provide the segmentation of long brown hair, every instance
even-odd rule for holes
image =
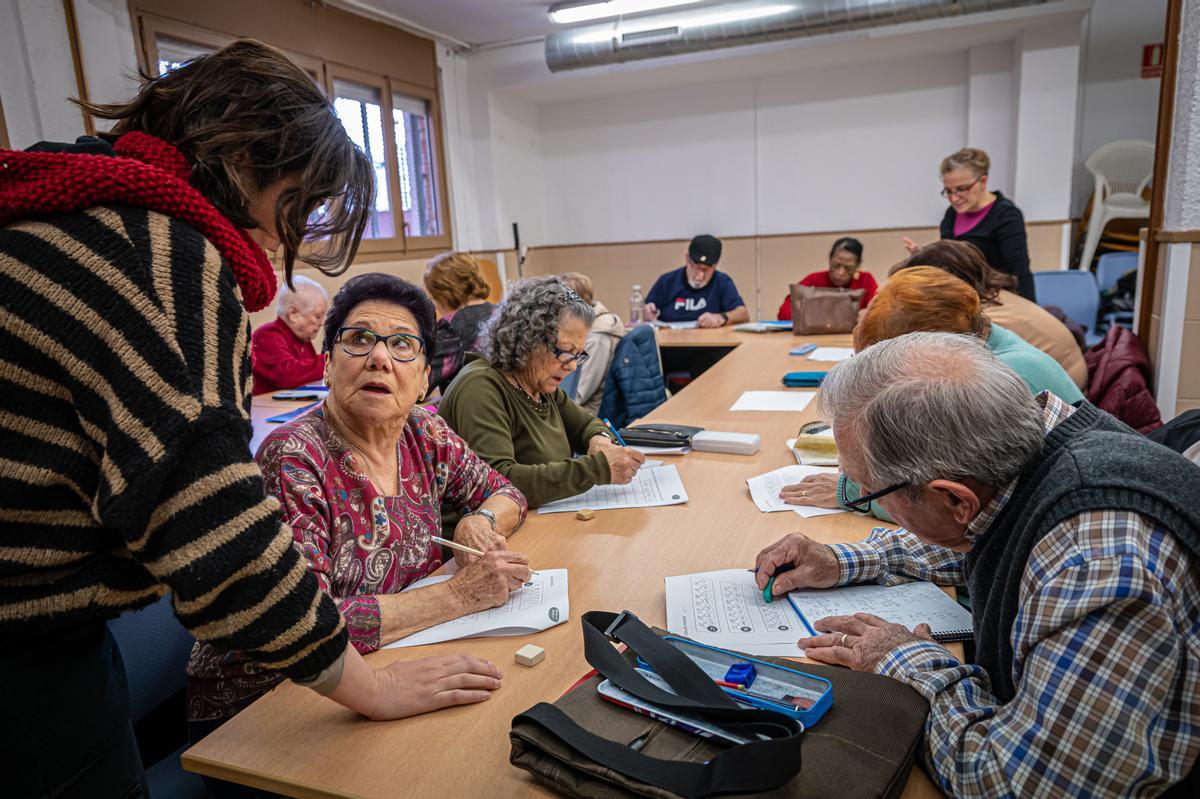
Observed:
[[[984,305],[995,304],[1000,290],[1016,291],[1017,277],[992,268],[978,247],[968,242],[953,240],[940,240],[916,249],[909,258],[893,266],[889,271],[889,276],[893,276],[902,270],[920,266],[928,266],[940,269],[964,281],[974,287]]]
[[[276,231],[283,249],[285,272],[289,281],[297,258],[332,276],[344,272],[356,253],[373,206],[374,176],[370,161],[350,140],[328,100],[310,76],[277,49],[258,41],[242,38],[213,53],[203,55],[157,78],[146,76],[136,97],[125,103],[101,104],[77,101],[90,115],[115,121],[110,137],[136,130],[162,139],[179,149],[191,164],[190,182],[234,224],[247,229],[259,226],[249,214],[250,200],[269,185],[290,177],[296,182],[280,194],[275,211]],[[321,243],[299,253],[305,241]]]

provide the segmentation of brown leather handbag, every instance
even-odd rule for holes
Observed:
[[[864,289],[825,288],[802,285],[798,283],[790,285],[793,328],[794,335],[836,334],[852,332],[857,322]]]

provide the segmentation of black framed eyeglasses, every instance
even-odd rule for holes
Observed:
[[[565,366],[573,362],[578,366],[582,366],[591,356],[586,350],[575,353],[565,350],[547,341],[547,347],[561,364]]]
[[[411,362],[425,351],[425,342],[420,336],[404,333],[398,333],[386,336],[380,335],[366,328],[356,327],[342,327],[336,333],[335,340],[346,354],[356,357],[364,357],[372,351],[378,341],[383,341],[386,350],[395,361],[403,363]]]
[[[939,192],[941,196],[947,199],[952,196],[959,196],[965,194],[985,177],[986,173],[982,174],[969,184],[963,186],[952,188],[944,188]]]
[[[870,504],[875,501],[908,486],[908,482],[902,482],[884,489],[865,495],[853,500],[847,500],[842,506],[856,512],[864,514],[870,514]]]

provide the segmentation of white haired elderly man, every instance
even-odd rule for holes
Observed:
[[[322,380],[325,360],[323,354],[318,354],[312,342],[321,329],[328,307],[328,293],[319,283],[307,277],[293,276],[291,288],[285,283],[281,286],[276,303],[277,318],[254,331],[252,337],[253,394],[261,394],[301,386]]]
[[[1023,382],[975,339],[948,334],[916,333],[874,345],[830,372],[821,389],[845,472],[865,487],[860,508],[877,499],[904,530],[875,529],[862,543],[827,546],[793,533],[758,555],[760,588],[782,567],[773,592],[872,581],[889,584],[915,578],[970,587],[978,663],[964,665],[931,639],[925,624],[912,631],[865,614],[827,618],[814,624],[819,634],[798,643],[812,659],[892,676],[923,694],[931,705],[924,751],[927,768],[948,794],[965,797],[1200,795],[1195,767],[1200,736],[1200,468],[1138,434],[1085,401],[1071,407],[1047,392],[1031,398]]]

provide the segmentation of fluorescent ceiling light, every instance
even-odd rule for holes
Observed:
[[[710,14],[674,25],[682,32],[689,29],[725,24],[777,15],[790,11],[795,7],[791,4],[782,4],[755,8]],[[609,30],[587,32],[577,36],[572,40],[578,44],[600,43],[628,34],[660,29],[668,26],[661,21],[650,21],[637,25],[625,25]]]
[[[549,8],[549,18],[557,24],[570,24],[605,18],[668,8],[699,2],[701,0],[600,0],[595,2],[559,4]]]

